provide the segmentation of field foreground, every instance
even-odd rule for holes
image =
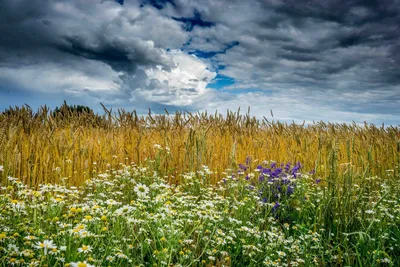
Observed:
[[[27,186],[15,178],[9,177],[6,185],[1,187],[0,202],[0,266],[237,266],[400,266],[400,184],[390,171],[385,179],[377,177],[361,177],[348,172],[336,177],[322,178],[316,175],[314,171],[304,170],[301,164],[281,164],[273,162],[248,162],[224,173],[224,178],[215,183],[214,173],[205,166],[199,171],[181,175],[179,185],[170,184],[151,167],[127,166],[121,164],[119,168],[98,175],[78,187],[50,184],[43,184],[36,188]]]

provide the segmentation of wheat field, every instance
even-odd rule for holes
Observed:
[[[393,171],[398,174],[397,166],[400,160],[400,129],[396,127],[377,127],[373,125],[341,124],[318,122],[309,125],[289,124],[265,118],[259,120],[247,114],[240,114],[240,110],[222,115],[217,114],[178,112],[174,114],[152,115],[150,110],[148,115],[138,116],[135,111],[131,112],[120,110],[114,112],[106,110],[106,115],[100,116],[90,113],[65,112],[54,115],[46,106],[34,113],[30,107],[14,108],[0,114],[0,164],[4,166],[3,179],[7,176],[19,177],[30,186],[42,183],[59,182],[63,178],[71,184],[78,185],[95,173],[124,164],[132,163],[143,164],[148,161],[157,165],[157,170],[174,182],[179,182],[177,174],[196,170],[205,165],[219,173],[236,166],[248,157],[255,161],[270,160],[281,162],[300,162],[308,169],[314,169],[321,176],[333,171],[333,159],[336,159],[336,171],[345,171],[350,167],[355,171],[385,177],[387,172]]]

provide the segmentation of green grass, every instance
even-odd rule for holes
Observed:
[[[400,266],[400,191],[399,178],[390,169],[385,177],[370,176],[367,172],[361,174],[353,173],[350,165],[338,166],[333,153],[328,175],[321,177],[304,170],[299,178],[278,176],[273,182],[268,182],[268,175],[261,183],[259,177],[263,169],[257,169],[258,162],[248,164],[246,170],[228,170],[217,175],[205,167],[196,172],[176,176],[178,186],[170,182],[171,177],[162,178],[155,170],[157,166],[157,157],[144,167],[123,165],[96,176],[79,187],[49,184],[37,188],[26,186],[18,180],[9,177],[8,184],[1,187],[0,202],[0,266],[107,266]],[[260,168],[270,168],[270,163],[265,162]],[[289,185],[294,185],[293,193],[289,194]],[[216,182],[216,175],[225,177]],[[338,173],[336,168],[344,168],[343,172]],[[277,195],[277,186],[281,191]]]

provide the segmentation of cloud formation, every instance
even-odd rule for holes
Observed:
[[[180,109],[209,111],[252,107],[252,114],[262,117],[272,108],[279,119],[285,120],[365,121],[379,123],[400,124],[400,118],[400,41],[400,0],[351,1],[323,0],[302,1],[286,0],[231,1],[217,0],[151,0],[115,1],[17,0],[13,1],[0,1],[0,91],[5,98],[7,90],[66,95],[94,106],[99,102],[115,107],[162,110],[165,106],[170,110]]]

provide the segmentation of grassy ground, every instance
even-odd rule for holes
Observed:
[[[344,176],[322,178],[303,170],[300,164],[282,165],[272,162],[260,164],[249,163],[231,171],[218,183],[210,184],[213,173],[207,167],[199,172],[183,174],[179,185],[171,185],[150,167],[123,166],[119,169],[109,171],[87,181],[80,188],[55,185],[42,185],[37,189],[27,187],[17,179],[9,178],[8,186],[1,188],[0,245],[0,266],[126,266],[398,266],[400,262],[400,187],[398,181],[390,179],[383,180],[377,177],[358,177],[348,173]]]

